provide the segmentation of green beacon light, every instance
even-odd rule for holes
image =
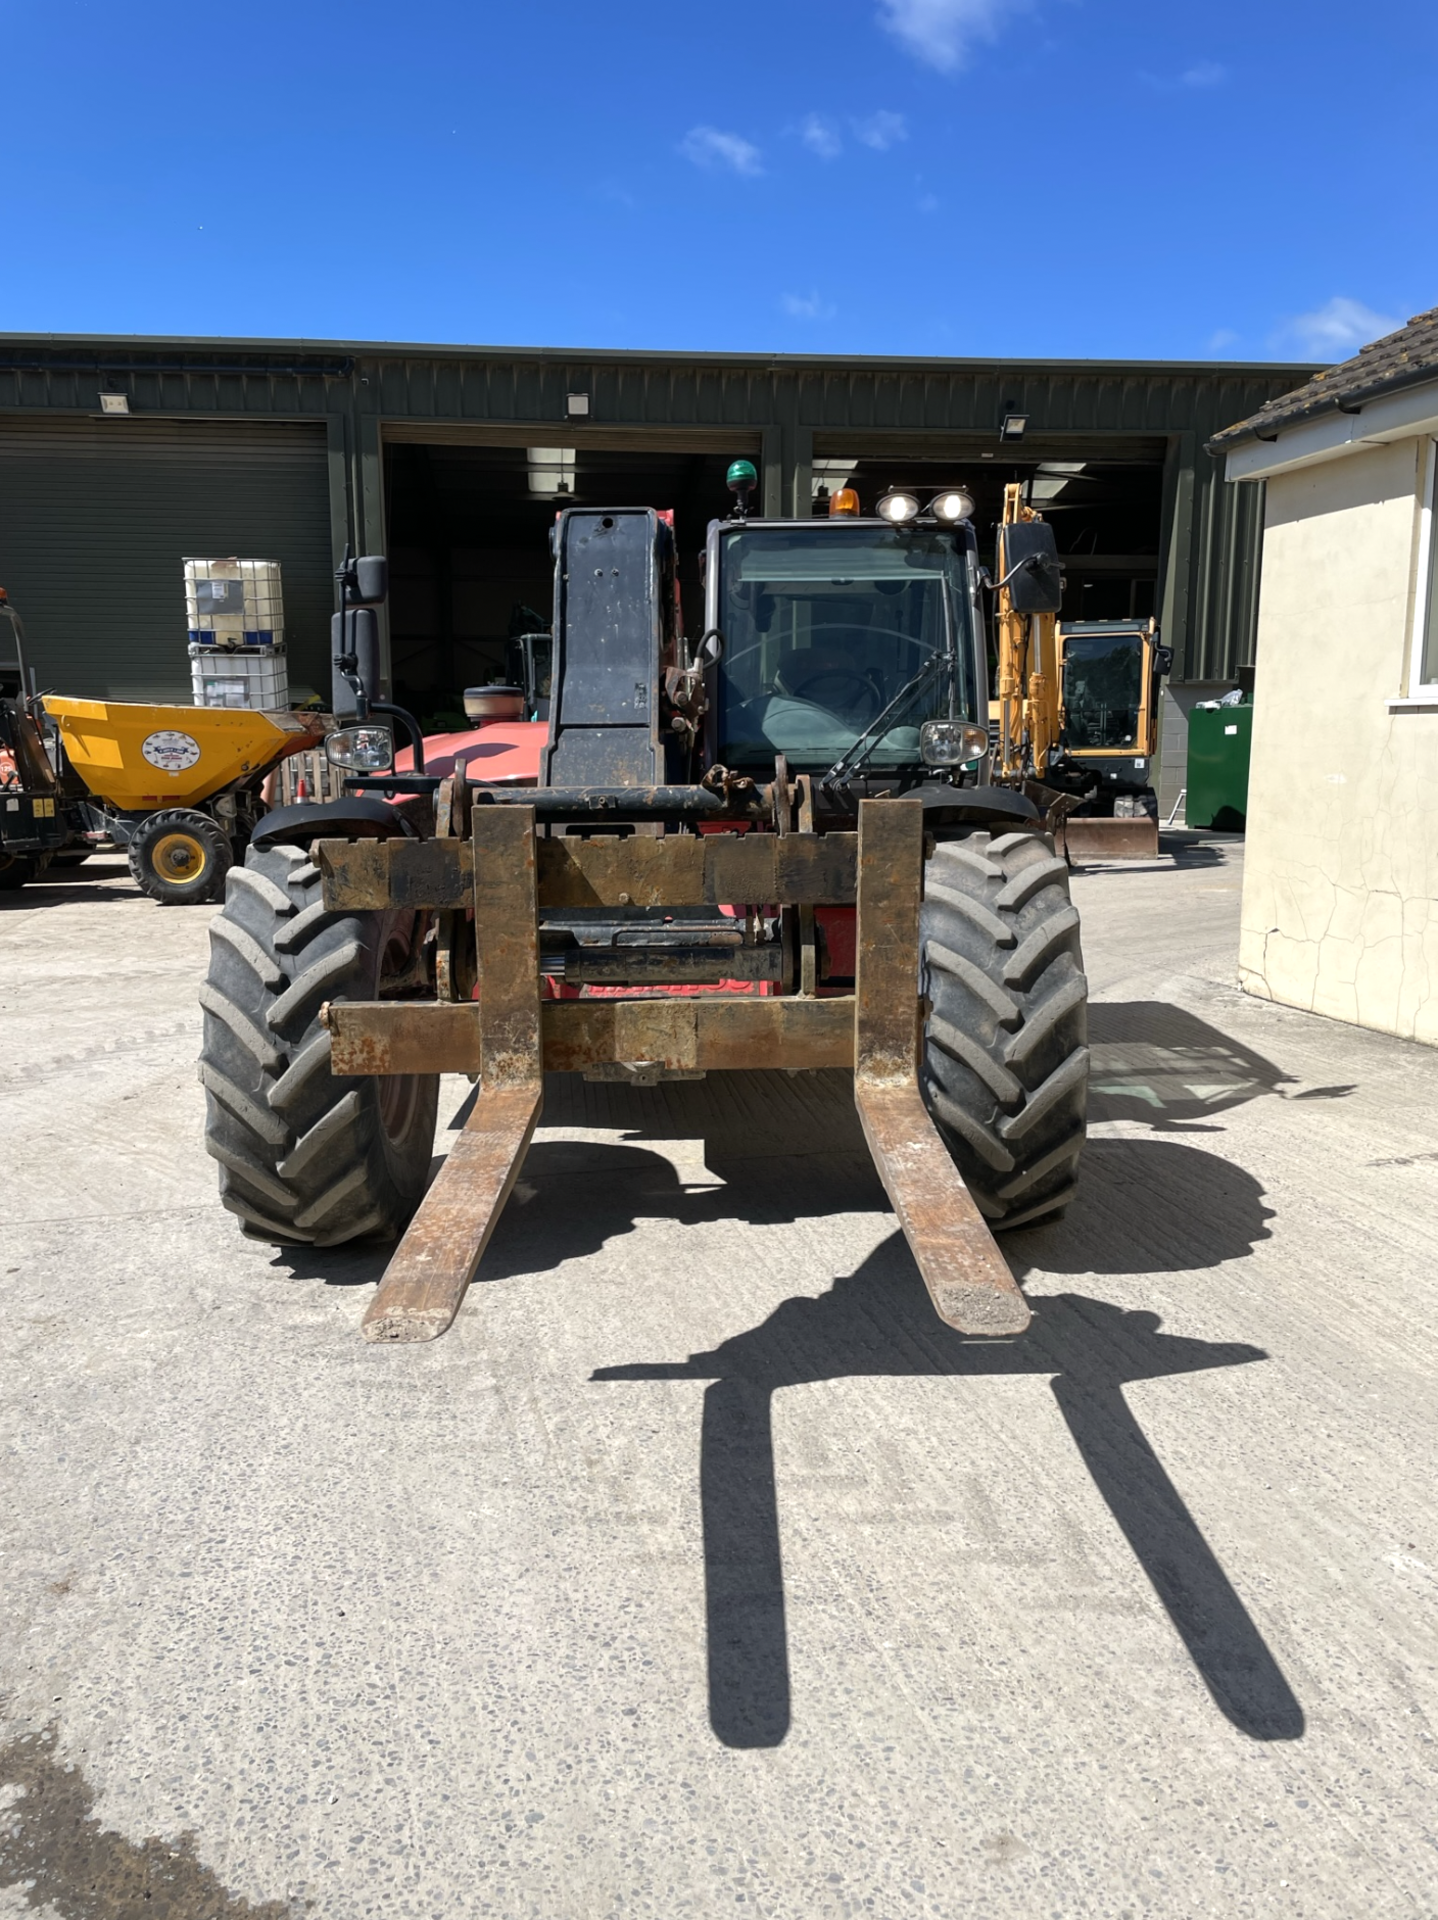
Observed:
[[[747,516],[750,494],[757,484],[758,477],[756,468],[748,459],[738,459],[731,463],[726,473],[726,483],[736,496],[736,510],[740,517]]]

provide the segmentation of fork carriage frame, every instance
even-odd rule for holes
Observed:
[[[850,1069],[860,1119],[874,1161],[940,1318],[966,1335],[1016,1335],[1030,1321],[1027,1305],[922,1101],[917,1073],[922,1027],[919,932],[924,860],[923,806],[913,799],[864,800],[855,833],[786,832],[617,838],[537,837],[532,805],[484,805],[476,792],[465,837],[317,842],[326,908],[347,911],[409,909],[459,915],[473,902],[479,992],[473,1000],[333,1002],[323,1012],[335,1075],[477,1073],[479,1084],[472,1112],[394,1254],[362,1326],[371,1341],[435,1339],[451,1325],[522,1165],[541,1111],[544,1073],[624,1066],[692,1073],[749,1069]],[[715,906],[727,902],[786,907],[857,906],[854,994],[698,995],[542,1000],[539,922],[542,909]]]

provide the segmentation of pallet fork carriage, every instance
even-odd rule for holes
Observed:
[[[1027,1305],[924,1105],[919,1086],[919,925],[923,863],[923,808],[917,800],[864,800],[857,834],[719,835],[624,842],[536,837],[534,811],[524,806],[473,806],[469,840],[318,842],[326,908],[369,910],[394,903],[455,912],[472,892],[481,982],[477,1002],[333,1002],[322,1017],[331,1035],[331,1070],[340,1075],[478,1072],[479,1087],[470,1117],[392,1259],[363,1325],[370,1340],[433,1340],[451,1325],[521,1166],[541,1110],[543,1070],[631,1065],[673,1071],[850,1068],[865,1138],[940,1318],[968,1335],[1015,1335],[1030,1321]],[[645,850],[645,898],[667,907],[712,904],[747,879],[746,897],[786,906],[857,905],[857,975],[853,995],[542,1000],[537,915],[547,905],[628,905],[639,882],[627,863],[622,902],[610,849]]]

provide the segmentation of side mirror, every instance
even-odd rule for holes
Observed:
[[[388,591],[388,562],[384,555],[373,555],[354,558],[347,551],[337,575],[342,587],[342,604],[347,608],[381,605],[386,599]]]
[[[1172,666],[1173,653],[1172,649],[1166,646],[1157,646],[1154,650],[1153,660],[1155,673],[1161,676],[1169,673]]]
[[[353,602],[366,606],[382,604],[388,597],[388,560],[383,554],[359,557],[355,563],[356,589]]]
[[[360,694],[367,700],[377,697],[381,683],[381,656],[378,616],[371,607],[359,607],[331,616],[331,642],[333,661],[332,686],[332,709],[337,717],[350,717],[361,713]]]
[[[1053,530],[1048,523],[1035,520],[1012,523],[999,527],[998,556],[1000,582],[1006,582],[1013,611],[1024,615],[1057,613],[1062,606],[1063,578]]]

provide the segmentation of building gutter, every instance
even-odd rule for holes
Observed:
[[[1438,372],[1429,368],[1419,377],[1405,378],[1400,387],[1388,382],[1385,389],[1359,406],[1340,411],[1336,405],[1317,417],[1311,416],[1279,429],[1270,439],[1249,435],[1236,444],[1222,435],[1207,444],[1210,453],[1226,457],[1225,478],[1233,482],[1255,482],[1403,439],[1438,433]]]
[[[1261,416],[1224,430],[1206,443],[1206,451],[1216,459],[1228,454],[1237,446],[1256,440],[1270,442],[1279,434],[1334,413],[1357,414],[1379,399],[1438,380],[1438,368],[1428,365],[1419,368],[1409,368],[1372,383],[1360,390],[1322,394],[1289,415],[1262,420]],[[1272,432],[1264,433],[1259,428],[1272,426]]]

